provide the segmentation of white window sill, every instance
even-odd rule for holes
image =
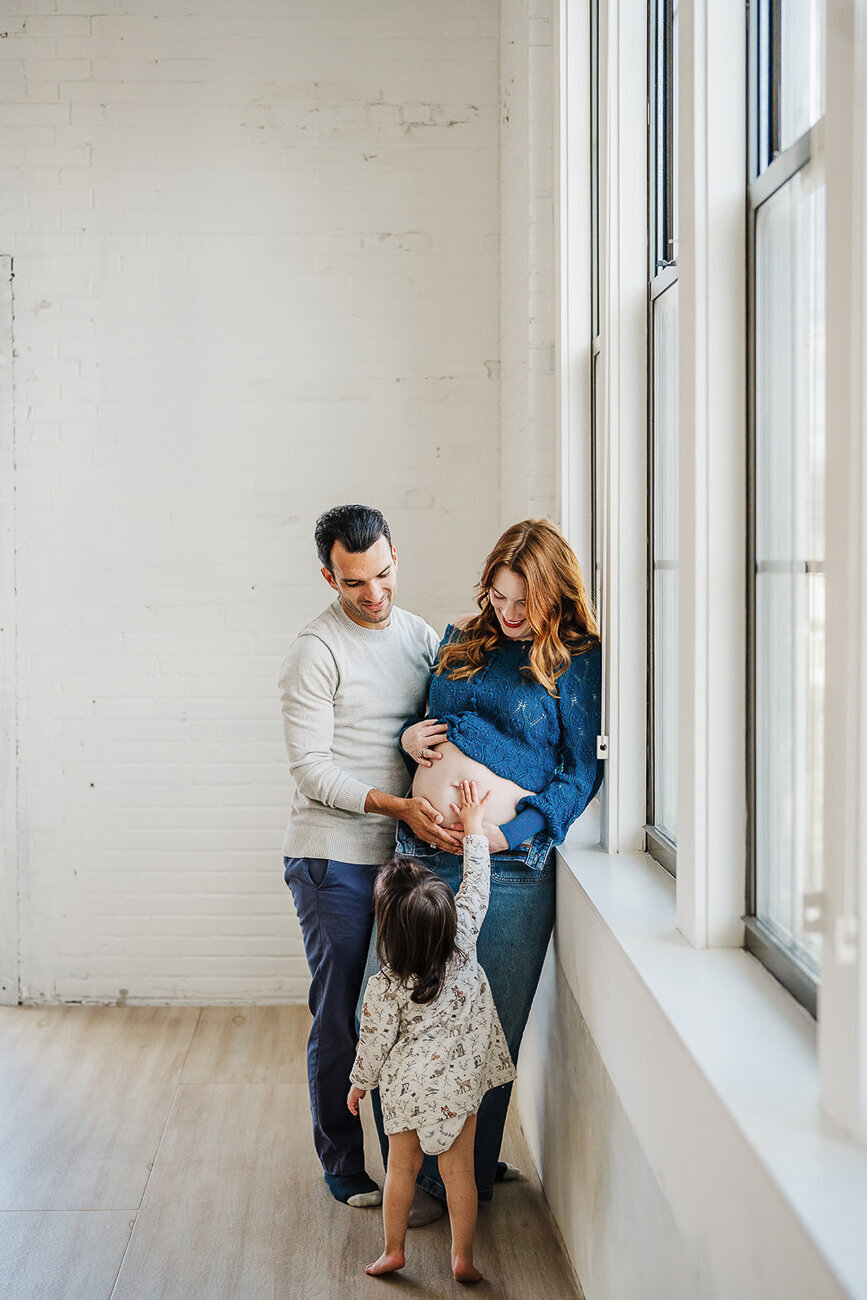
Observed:
[[[695,950],[676,929],[675,881],[647,854],[609,855],[598,845],[598,818],[591,808],[559,851],[557,953],[569,984],[627,1110],[630,1101],[650,1143],[667,1138],[654,1132],[653,1111],[642,1094],[658,1086],[676,1107],[685,1058],[694,1064],[715,1114],[719,1105],[754,1154],[759,1173],[772,1181],[843,1288],[853,1297],[867,1297],[867,1232],[863,1231],[867,1195],[867,1150],[835,1131],[820,1111],[815,1023],[751,955],[741,949]],[[624,1034],[643,1044],[641,1078],[635,1080],[635,1057],[623,1045]],[[702,1111],[681,1121],[695,1124],[701,1141]],[[653,1000],[629,994],[630,983]],[[708,1167],[707,1177],[719,1177],[720,1171]],[[653,1003],[659,1014],[646,1015]]]

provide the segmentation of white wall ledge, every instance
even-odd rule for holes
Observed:
[[[753,957],[741,949],[694,949],[676,929],[675,881],[646,854],[609,855],[595,842],[599,830],[591,809],[559,852],[557,954],[568,982],[656,1176],[688,1240],[706,1242],[714,1282],[707,1294],[735,1294],[724,1289],[750,1281],[749,1295],[766,1268],[770,1294],[867,1297],[867,1238],[863,1226],[867,1195],[867,1150],[836,1132],[820,1112],[815,1023]]]

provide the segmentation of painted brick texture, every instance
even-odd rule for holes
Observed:
[[[557,8],[548,0],[504,0],[501,9],[501,368],[501,520],[504,527],[520,518],[548,516],[559,522],[559,487],[555,454],[554,145],[554,69],[553,28]]]
[[[340,500],[369,500],[387,512],[401,556],[401,602],[439,626],[467,608],[481,559],[499,530],[499,4],[494,0],[112,0],[89,12],[89,0],[20,0],[0,23],[0,251],[14,260],[14,400],[20,977],[24,1000],[287,1001],[305,996],[308,977],[279,852],[290,787],[281,740],[275,678],[289,641],[328,601],[310,539],[315,514]]]

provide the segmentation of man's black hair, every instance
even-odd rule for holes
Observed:
[[[335,541],[339,541],[348,553],[363,553],[372,547],[380,537],[384,537],[391,548],[391,536],[387,522],[381,512],[374,508],[358,504],[336,506],[322,514],[316,522],[314,535],[320,563],[332,572],[331,552]]]

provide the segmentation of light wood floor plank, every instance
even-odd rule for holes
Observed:
[[[135,1210],[140,1203],[198,1015],[196,1008],[3,1008],[0,1017],[0,1211],[87,1210]]]
[[[496,1188],[493,1202],[480,1209],[479,1233],[484,1232],[486,1244],[490,1251],[490,1274],[511,1280],[508,1293],[514,1300],[556,1297],[556,1300],[584,1300],[558,1233],[513,1106],[510,1110],[501,1156],[522,1170],[522,1179],[501,1184]]]
[[[365,1277],[363,1269],[381,1250],[382,1232],[380,1210],[356,1210],[336,1204],[326,1190],[312,1145],[306,1088],[301,1085],[181,1085],[112,1300],[213,1300],[221,1296],[237,1300],[363,1300],[384,1295],[447,1297],[464,1292],[451,1278],[447,1219],[409,1234],[407,1270],[387,1283]],[[521,1182],[497,1188],[495,1206],[484,1208],[480,1216],[477,1262],[490,1279],[475,1294],[507,1300],[544,1296],[546,1300],[576,1300],[577,1295],[538,1189]],[[502,1202],[507,1208],[508,1231],[516,1238],[511,1249],[500,1243]],[[377,1162],[372,1151],[369,1167],[375,1174]],[[521,1223],[523,1204],[528,1223]],[[534,1289],[541,1278],[545,1289]]]
[[[306,1044],[311,1018],[306,1007],[270,1005],[253,1007],[203,1007],[182,1073],[183,1083],[260,1083],[271,1082],[302,1083],[306,1082]]]
[[[59,1213],[0,1213],[0,1300],[108,1300],[128,1241],[133,1221],[128,1212],[63,1212]]]
[[[152,1007],[52,1006],[48,1007],[0,1007],[0,1087],[36,1076],[74,1086],[96,1082],[128,1085],[131,1079],[139,1086],[177,1082],[200,1014],[199,1007]]]
[[[171,1300],[366,1300],[384,1296],[453,1297],[466,1293],[450,1276],[448,1219],[409,1234],[407,1269],[389,1282],[367,1278],[362,1269],[382,1249],[381,1211],[351,1209],[335,1203],[326,1190],[312,1144],[304,1055],[309,1015],[304,1007],[249,1008],[0,1008],[0,1210],[0,1300],[104,1300]],[[580,1300],[517,1123],[510,1119],[504,1155],[525,1170],[525,1179],[497,1187],[493,1203],[480,1209],[476,1260],[488,1279],[473,1292],[490,1300]],[[363,1113],[370,1173],[381,1180],[382,1171],[368,1103]]]
[[[217,1297],[265,1297],[294,1295],[291,1265],[302,1242],[313,1258],[328,1252],[325,1237],[316,1231],[320,1201],[327,1192],[317,1175],[311,1139],[306,1088],[299,1084],[186,1084],[180,1086],[112,1300],[176,1300],[213,1300]]]
[[[175,1091],[172,1085],[127,1090],[96,1085],[92,1088],[65,1088],[35,1080],[26,1091],[13,1098],[0,1099],[0,1211],[77,1209],[88,1210],[122,1209],[134,1210],[139,1206]]]

